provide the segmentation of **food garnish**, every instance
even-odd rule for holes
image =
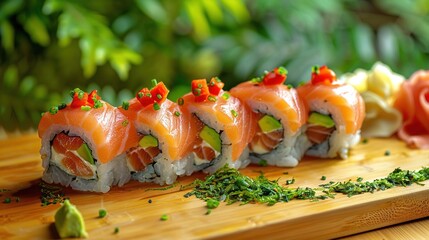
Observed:
[[[55,226],[60,237],[63,238],[84,238],[89,237],[85,229],[85,224],[82,216],[76,206],[71,204],[67,198],[63,204],[57,211],[55,215]]]

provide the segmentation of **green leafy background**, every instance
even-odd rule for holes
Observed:
[[[288,84],[296,84],[309,78],[310,66],[326,64],[336,71],[338,75],[360,68],[368,69],[377,61],[384,62],[397,72],[408,78],[415,70],[428,68],[429,52],[429,1],[423,0],[282,0],[124,0],[120,1],[60,0],[5,0],[0,2],[0,128],[7,131],[31,129],[37,128],[41,113],[53,105],[67,101],[68,91],[76,87],[86,90],[98,89],[103,98],[115,105],[119,105],[123,100],[130,99],[142,86],[148,86],[152,78],[164,81],[171,90],[169,98],[173,100],[190,90],[189,83],[192,79],[219,76],[226,84],[226,89],[280,65],[289,69]]]

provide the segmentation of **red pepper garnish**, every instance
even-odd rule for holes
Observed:
[[[136,97],[144,107],[154,103],[154,101],[152,97],[152,95],[149,89],[147,88],[142,88],[136,95]]]
[[[150,92],[154,101],[160,103],[162,103],[166,99],[169,92],[169,91],[166,86],[165,86],[163,82],[159,82],[155,87],[150,90]]]
[[[88,102],[91,107],[93,107],[96,101],[101,99],[102,98],[98,95],[97,90],[93,90],[88,96]]]
[[[330,84],[334,81],[336,80],[336,75],[334,71],[330,69],[325,65],[324,65],[320,67],[319,66],[315,66],[312,68],[312,72],[311,83],[314,84],[319,84],[321,83],[326,84]]]
[[[136,95],[136,97],[144,107],[145,107],[151,104],[157,103],[159,104],[165,101],[169,92],[168,88],[167,88],[163,82],[161,82],[157,83],[156,80],[152,80],[155,84],[155,86],[149,90],[148,88],[144,88],[139,91]]]
[[[197,79],[192,81],[191,86],[192,92],[195,97],[195,101],[198,102],[203,102],[207,100],[210,94],[206,79]]]
[[[77,88],[70,92],[73,99],[70,105],[73,108],[79,108],[85,106],[92,108],[99,108],[103,106],[103,104],[100,100],[102,98],[98,95],[97,90],[94,90],[89,94],[83,91],[78,88]]]
[[[287,73],[288,73],[286,69],[282,67],[278,67],[280,68],[275,68],[273,71],[269,72],[264,76],[262,81],[264,85],[279,85],[284,83],[287,77]]]
[[[220,92],[224,86],[224,84],[220,79],[216,77],[217,78],[211,78],[210,83],[209,81],[208,86],[210,94],[215,95],[213,96],[218,96]]]
[[[73,108],[80,108],[80,107],[88,105],[88,94],[78,88],[77,88],[70,92],[73,99],[70,105]]]

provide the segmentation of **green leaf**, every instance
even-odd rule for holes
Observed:
[[[147,15],[152,19],[157,22],[163,24],[167,23],[168,18],[167,14],[165,10],[159,1],[155,0],[135,0],[136,3],[140,10]]]
[[[36,84],[36,81],[34,77],[32,76],[26,76],[22,81],[19,87],[19,92],[21,95],[22,96],[28,95],[34,88]]]
[[[235,17],[237,21],[241,22],[245,22],[246,21],[250,18],[246,6],[243,1],[239,0],[232,0],[234,1],[228,0],[222,0],[223,5],[232,12],[233,16]]]
[[[7,89],[15,89],[18,84],[18,70],[16,66],[14,65],[12,65],[8,67],[4,73],[4,87]]]
[[[10,16],[16,14],[22,6],[24,1],[22,0],[7,0],[1,4],[0,7],[0,22],[4,21],[6,19]]]
[[[196,0],[185,0],[184,3],[185,8],[194,28],[194,32],[197,38],[197,39],[202,40],[207,38],[210,34],[210,28],[206,18],[203,12],[202,5],[200,5],[200,1]]]
[[[46,28],[45,25],[40,18],[35,15],[31,15],[25,20],[24,24],[24,28],[26,31],[30,36],[33,41],[43,46],[47,46],[50,42],[50,38]]]
[[[209,0],[201,0],[202,5],[205,9],[205,11],[212,22],[219,24],[223,22],[223,13],[221,8],[217,1]]]
[[[0,27],[2,44],[3,48],[9,53],[10,53],[13,51],[14,47],[14,32],[15,34],[13,27],[9,22],[10,21],[3,21]]]

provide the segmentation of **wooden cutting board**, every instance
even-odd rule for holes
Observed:
[[[339,194],[334,198],[315,202],[307,200],[294,200],[288,203],[280,203],[273,206],[258,204],[239,205],[235,204],[227,206],[224,202],[208,216],[204,202],[194,197],[188,198],[182,196],[189,191],[180,191],[178,186],[187,184],[198,178],[204,178],[204,174],[200,173],[189,177],[180,178],[177,187],[167,190],[147,190],[157,185],[132,182],[121,188],[115,188],[106,194],[87,193],[65,189],[65,193],[83,214],[90,238],[98,239],[115,238],[148,238],[152,239],[177,238],[185,239],[206,238],[223,238],[254,239],[258,237],[283,239],[288,238],[296,239],[301,238],[314,239],[335,238],[429,216],[429,187],[417,185],[406,187],[397,187],[388,190],[349,197]],[[46,239],[58,237],[53,226],[55,212],[60,204],[41,207],[39,182],[43,171],[39,154],[40,141],[36,135],[28,135],[21,137],[0,141],[0,189],[7,189],[12,191],[0,193],[0,238]],[[295,183],[289,187],[314,187],[329,181],[344,181],[362,176],[366,181],[384,177],[398,167],[410,170],[417,170],[424,166],[429,166],[429,151],[408,149],[400,140],[392,139],[371,139],[365,144],[361,143],[353,149],[349,160],[304,158],[297,168],[286,168],[251,166],[240,171],[244,174],[254,177],[262,170],[269,179],[279,179],[282,184],[288,179],[295,178]],[[100,208],[107,209],[108,217],[101,219],[97,217]],[[11,197],[11,204],[1,203],[7,197]],[[167,221],[159,220],[163,214],[169,215]],[[389,156],[383,155],[387,149],[391,152]],[[326,176],[328,180],[322,181],[320,176]],[[115,227],[119,229],[119,233],[114,234]],[[19,202],[14,201],[19,197]]]

